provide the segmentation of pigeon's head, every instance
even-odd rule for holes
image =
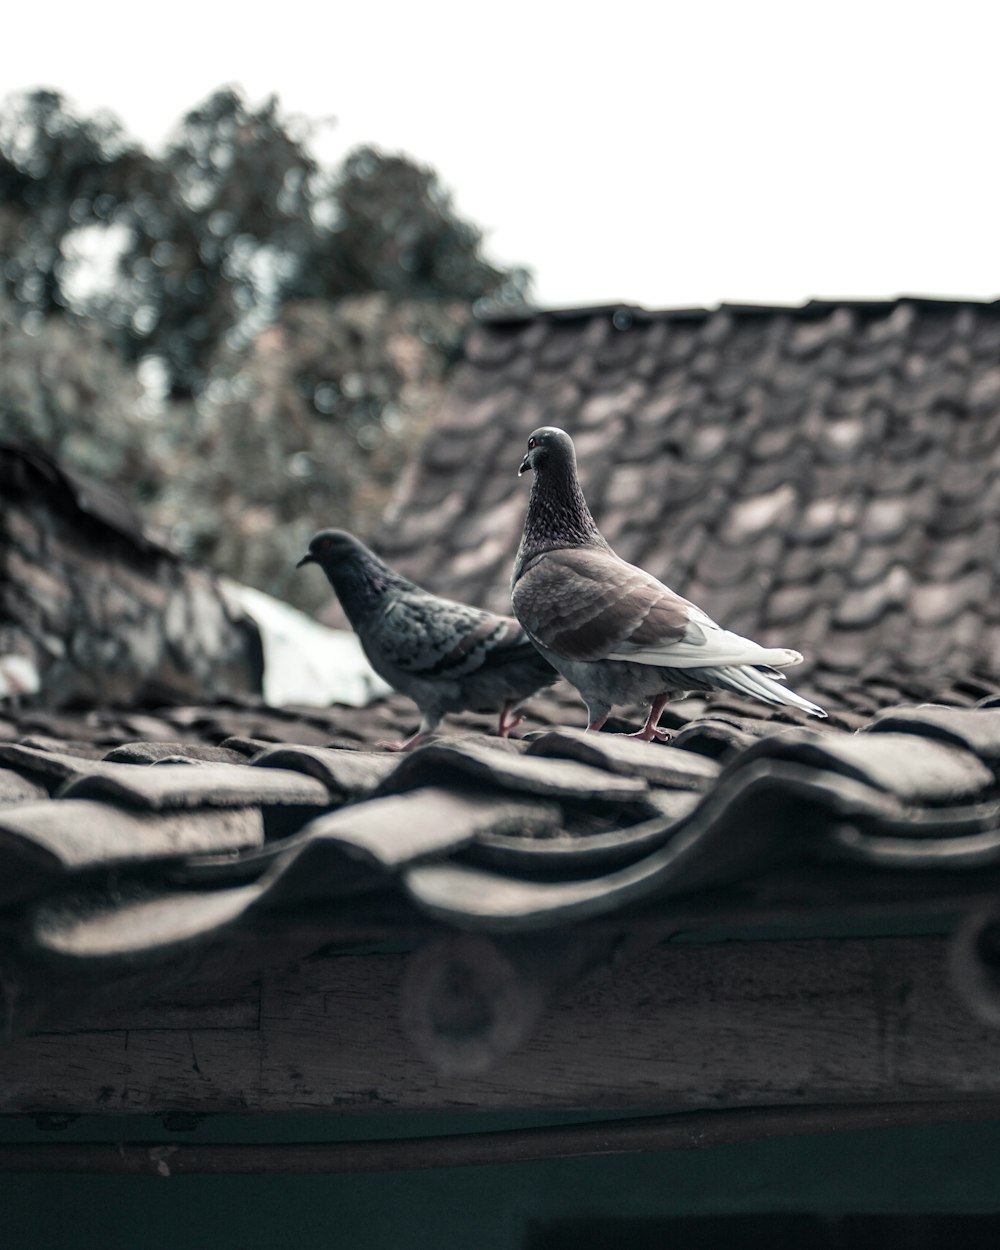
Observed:
[[[364,549],[357,539],[348,532],[335,529],[326,529],[315,534],[310,542],[308,551],[298,562],[296,567],[300,568],[307,564],[316,563],[327,572],[350,560],[357,559]]]
[[[549,464],[571,464],[575,462],[575,452],[572,440],[566,432],[556,427],[542,427],[533,431],[528,440],[528,449],[518,471],[518,477],[529,471],[537,473],[543,470]]]

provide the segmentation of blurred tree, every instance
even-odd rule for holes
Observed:
[[[76,115],[58,92],[40,89],[13,95],[0,115],[0,248],[3,289],[23,312],[43,316],[70,307],[66,284],[69,261],[65,244],[74,233],[91,224],[108,227],[123,204],[130,200],[153,162],[128,139],[118,121],[105,113],[84,120]]]
[[[282,112],[273,98],[254,108],[232,87],[221,88],[183,118],[162,157],[153,158],[132,143],[110,116],[81,117],[53,90],[12,96],[0,114],[0,438],[35,440],[66,462],[125,489],[185,552],[235,577],[311,607],[327,598],[319,582],[293,576],[294,563],[314,528],[333,523],[368,534],[440,398],[447,369],[457,356],[474,306],[525,301],[528,272],[495,265],[484,256],[482,232],[459,216],[435,172],[405,156],[358,148],[336,172],[321,169],[309,149],[311,126]]]
[[[213,354],[227,344],[246,342],[274,317],[283,300],[286,287],[310,261],[314,250],[313,187],[319,168],[305,147],[306,129],[281,115],[275,97],[252,110],[239,92],[227,86],[186,115],[167,150],[161,167],[162,195],[138,195],[132,206],[129,241],[119,261],[123,280],[117,296],[125,301],[130,355],[157,354],[166,362],[172,394],[188,396],[204,384]]]
[[[457,215],[435,171],[408,158],[364,146],[349,155],[337,175],[322,171],[308,148],[311,126],[282,112],[273,96],[254,109],[234,87],[223,87],[184,117],[161,160],[154,159],[128,140],[119,122],[107,115],[79,118],[58,92],[39,90],[13,96],[0,114],[0,247],[6,258],[2,282],[15,303],[29,315],[68,310],[96,318],[111,327],[126,359],[155,355],[165,362],[170,394],[189,398],[204,385],[216,350],[248,342],[290,299],[336,299],[380,290],[397,299],[455,299],[501,305],[524,302],[530,285],[526,270],[497,267],[483,256],[481,231]],[[83,263],[112,256],[112,277],[98,284],[74,281]]]
[[[464,336],[471,314],[464,301],[399,302],[379,292],[336,302],[304,301],[287,304],[278,322],[261,333],[250,347],[229,353],[199,400],[169,468],[167,483],[150,515],[188,556],[309,609],[329,601],[329,592],[319,580],[296,576],[295,564],[316,528],[337,524],[367,535],[381,514],[405,464],[441,398],[448,364]]]
[[[161,493],[172,469],[169,429],[176,423],[166,421],[147,397],[135,369],[122,361],[97,324],[80,322],[54,315],[33,322],[29,329],[19,324],[8,301],[0,299],[0,441],[40,446],[68,466],[120,486],[129,497],[141,504],[150,502]]]
[[[312,182],[319,168],[304,146],[307,131],[282,117],[273,97],[255,110],[232,88],[222,88],[185,117],[161,161],[153,159],[127,140],[119,123],[107,115],[79,118],[56,91],[38,90],[13,96],[0,114],[0,247],[5,260],[3,286],[23,313],[41,315],[68,309],[106,322],[127,359],[156,354],[167,364],[171,394],[189,396],[203,383],[211,355],[228,334],[250,338],[279,308],[284,286],[315,251]],[[110,250],[115,253],[116,280],[81,292],[73,283],[74,260]]]
[[[302,272],[299,286],[290,292],[329,298],[381,290],[396,298],[483,300],[499,304],[525,303],[530,281],[525,269],[504,270],[482,256],[482,231],[458,216],[435,171],[398,154],[387,154],[367,145],[350,153],[321,206],[332,219],[332,228],[318,248],[317,264]]]

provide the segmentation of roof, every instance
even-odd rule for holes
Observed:
[[[494,934],[636,930],[668,937],[679,929],[774,922],[808,934],[830,916],[951,928],[962,914],[987,913],[1000,889],[1000,711],[994,583],[1000,528],[1000,311],[993,305],[902,303],[654,315],[605,309],[488,323],[478,328],[437,427],[411,472],[380,547],[406,574],[457,597],[505,608],[508,570],[526,500],[514,474],[524,433],[542,422],[562,423],[576,436],[583,479],[598,519],[619,551],[668,579],[730,627],[807,651],[811,664],[796,687],[827,702],[833,715],[821,726],[726,695],[670,704],[662,722],[676,731],[669,746],[581,732],[583,706],[562,684],[533,701],[520,739],[490,738],[488,717],[449,717],[446,735],[401,758],[373,746],[414,726],[414,707],[397,696],[362,709],[269,708],[255,699],[148,711],[11,709],[0,715],[0,938],[12,1031],[36,1027],[117,969],[161,970],[248,931],[267,931],[274,960],[304,946],[423,937],[443,927]],[[987,944],[974,940],[953,973],[982,1015],[1000,1019]]]
[[[144,527],[136,510],[117,491],[62,466],[40,450],[0,444],[0,661],[15,657],[30,678],[26,684],[54,703],[211,698],[261,689],[263,666],[262,641],[258,626],[215,576],[186,563]]]
[[[509,575],[526,505],[526,487],[515,475],[526,437],[539,424],[562,425],[576,440],[582,484],[599,525],[620,555],[647,568],[730,628],[770,645],[791,645],[807,656],[795,686],[824,703],[869,712],[902,697],[934,698],[940,686],[967,678],[990,683],[1000,658],[1000,304],[906,298],[895,301],[815,301],[800,308],[725,306],[715,310],[574,309],[484,322],[474,332],[439,419],[376,546],[410,576],[434,589],[500,610],[509,610]]]
[[[25,714],[0,725],[0,935],[9,954],[4,975],[20,989],[9,1011],[17,1033],[53,1010],[55,985],[81,987],[122,968],[155,970],[262,924],[283,935],[274,950],[294,950],[297,929],[307,918],[311,945],[358,935],[425,932],[435,923],[499,935],[591,924],[677,928],[779,916],[807,929],[823,915],[950,917],[984,907],[1000,888],[1000,707],[987,698],[980,707],[904,706],[884,712],[858,733],[757,720],[720,711],[692,720],[666,747],[565,728],[537,729],[525,740],[503,742],[465,731],[399,757],[347,739],[359,715],[368,717],[366,733],[406,712],[394,702],[369,709],[275,710],[259,706],[171,709],[157,713]]]

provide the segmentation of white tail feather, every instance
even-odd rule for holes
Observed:
[[[704,667],[701,675],[713,683],[777,706],[794,706],[816,717],[824,718],[828,715],[822,708],[799,695],[793,690],[777,682],[751,667],[741,666],[737,667]]]
[[[766,648],[730,632],[720,630],[707,636],[704,641],[674,641],[651,647],[633,650],[624,648],[611,654],[606,658],[680,669],[751,665],[760,665],[778,668],[790,667],[801,663],[803,658],[797,651],[781,648]]]

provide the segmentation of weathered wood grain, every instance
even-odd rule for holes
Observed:
[[[570,986],[611,957],[616,945],[612,938],[574,933],[553,933],[540,938],[494,939],[472,934],[452,934],[425,945],[408,960],[401,987],[401,1009],[404,1031],[419,1055],[444,1075],[489,1072],[505,1055],[523,1046],[550,1005]]]
[[[185,1029],[143,1028],[151,1017],[136,1012],[134,1027],[28,1036],[5,1048],[0,1111],[152,1112],[175,1106],[195,1111],[418,1110],[457,1108],[735,1107],[824,1102],[905,1101],[1000,1095],[997,1035],[972,1017],[949,983],[946,937],[895,938],[656,945],[575,987],[541,1021],[533,1037],[486,1073],[442,1077],[418,1055],[400,1025],[399,995],[407,954],[319,956],[262,975],[259,986],[245,984],[245,998],[259,1001],[259,1016],[228,1006],[237,1027],[218,1027],[217,1003],[228,987],[201,988],[191,1002],[179,991],[172,996]],[[197,1001],[204,1003],[204,1025],[198,1025]]]

